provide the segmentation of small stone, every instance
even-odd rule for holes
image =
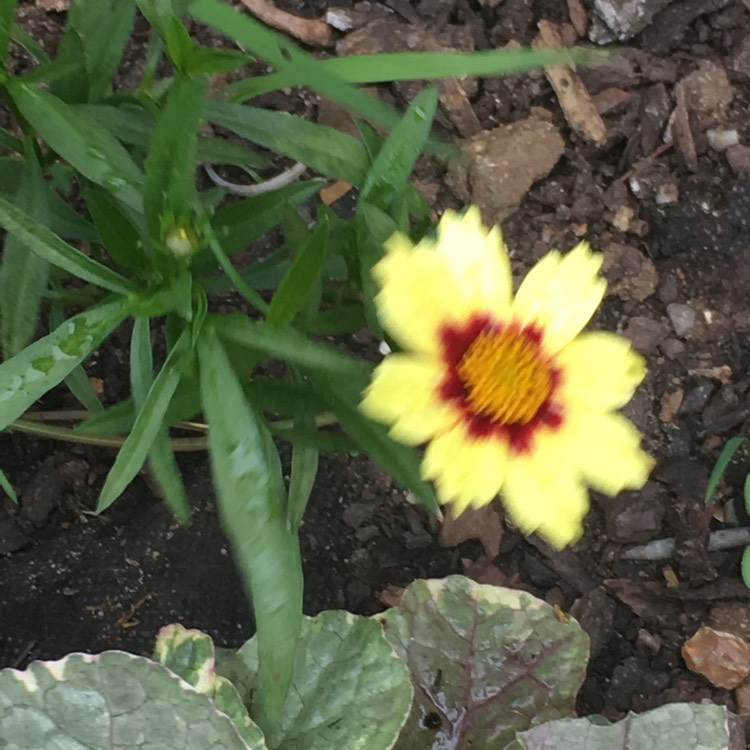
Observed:
[[[698,413],[704,408],[715,389],[714,384],[709,380],[702,380],[687,393],[683,401],[682,408],[683,413]]]
[[[452,163],[447,176],[447,183],[464,202],[478,204],[484,220],[489,225],[497,224],[514,212],[534,182],[548,174],[563,154],[566,144],[555,126],[537,117],[530,118],[482,132],[463,141],[460,145],[466,157],[465,163]]]
[[[689,111],[697,114],[703,126],[718,125],[723,121],[726,111],[734,96],[734,90],[723,67],[711,61],[701,60],[697,69],[681,80],[677,85],[678,94],[684,95],[685,105]]]
[[[664,183],[658,187],[655,197],[655,201],[657,205],[669,205],[677,202],[679,198],[679,189],[676,183]]]
[[[712,128],[707,130],[706,134],[709,144],[714,150],[719,152],[724,151],[728,148],[739,144],[739,135],[736,129],[729,130]]]
[[[685,338],[692,330],[695,324],[696,316],[695,312],[690,306],[680,303],[670,303],[667,307],[667,313],[671,322],[676,335],[681,338]]]
[[[662,277],[662,282],[658,289],[657,295],[664,304],[668,304],[676,301],[678,296],[678,284],[674,274],[669,274]]]
[[[618,243],[610,243],[603,249],[604,261],[602,270],[609,283],[609,291],[623,300],[641,302],[648,298],[655,292],[658,281],[657,271],[652,261],[635,247]]]
[[[630,39],[648,26],[651,22],[655,14],[668,5],[673,0],[594,0],[593,4],[594,18],[589,33],[590,40],[599,44],[607,43],[615,40],[624,41]]]
[[[661,401],[660,418],[663,423],[668,424],[672,422],[678,413],[682,404],[684,396],[684,391],[680,388],[666,393],[662,397]]]
[[[703,676],[715,686],[734,690],[750,673],[750,644],[734,635],[708,627],[702,627],[682,646],[682,654],[686,664],[690,670]]]
[[[646,542],[660,535],[665,508],[659,487],[655,482],[648,482],[641,491],[624,491],[616,498],[606,501],[605,507],[607,538],[617,543],[635,543]]]
[[[659,321],[643,316],[633,316],[624,332],[624,337],[628,339],[636,350],[643,354],[650,354],[655,352],[658,345],[667,331],[665,325]]]
[[[680,356],[685,350],[686,346],[683,342],[673,337],[670,337],[659,343],[659,347],[664,354],[671,360],[673,360]]]

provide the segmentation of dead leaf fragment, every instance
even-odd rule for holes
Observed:
[[[703,676],[715,686],[727,689],[733,689],[739,686],[750,673],[750,643],[728,632],[715,630],[709,627],[702,627],[682,646],[682,654],[686,664],[690,670]]]
[[[598,145],[603,145],[607,137],[607,129],[588,91],[572,67],[568,66],[545,67],[545,73],[556,94],[565,117],[572,129],[588,140]],[[563,41],[554,24],[545,19],[538,23],[539,33],[536,43],[544,48],[557,48],[563,46]]]
[[[457,517],[454,517],[452,507],[446,514],[439,535],[439,541],[442,546],[449,548],[455,547],[468,540],[476,539],[480,541],[488,558],[493,559],[498,555],[503,530],[500,512],[491,504],[478,509],[469,508]]]
[[[294,15],[278,8],[269,0],[242,0],[242,2],[254,16],[264,23],[293,37],[305,44],[318,47],[328,47],[333,45],[333,33],[330,27],[323,19],[309,19]]]

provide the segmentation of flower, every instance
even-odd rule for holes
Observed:
[[[416,245],[399,233],[385,242],[386,255],[372,270],[380,290],[374,299],[382,325],[405,351],[388,355],[377,367],[361,403],[361,410],[372,419],[390,425],[390,436],[407,445],[427,444],[420,470],[424,479],[433,480],[440,503],[452,505],[454,514],[486,505],[500,493],[510,518],[524,534],[537,532],[558,548],[576,541],[582,533],[582,521],[589,508],[588,486],[609,495],[644,486],[654,461],[640,448],[641,437],[634,425],[617,411],[629,401],[645,374],[645,363],[625,339],[608,332],[580,333],[601,303],[607,284],[598,274],[603,258],[582,242],[564,256],[552,250],[534,266],[513,296],[510,260],[499,229],[487,230],[476,207],[460,215],[447,211],[438,225],[436,239],[426,238]]]

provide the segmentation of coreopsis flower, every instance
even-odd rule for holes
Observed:
[[[582,521],[589,508],[588,487],[610,495],[644,486],[653,461],[640,447],[641,437],[634,425],[616,410],[628,402],[645,373],[645,363],[625,339],[609,332],[581,332],[600,304],[607,284],[598,274],[603,258],[582,242],[565,255],[550,251],[527,275],[514,297],[509,257],[499,229],[485,229],[476,207],[461,215],[448,211],[438,225],[436,239],[426,238],[416,245],[399,233],[387,240],[385,257],[372,269],[380,290],[375,299],[382,326],[405,351],[388,355],[376,368],[360,407],[370,418],[389,425],[391,437],[405,444],[426,446],[421,468],[423,477],[434,482],[439,502],[452,505],[454,515],[489,503],[500,494],[510,518],[523,533],[537,532],[558,548],[573,542],[582,534]]]

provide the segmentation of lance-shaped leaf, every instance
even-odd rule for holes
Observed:
[[[130,207],[139,211],[143,210],[140,188],[144,175],[126,150],[116,138],[94,120],[43,89],[22,82],[19,78],[8,85],[9,92],[22,114],[31,124],[42,139],[58,154],[88,179],[104,187]]]
[[[37,256],[83,280],[115,292],[126,293],[131,290],[130,282],[115,271],[85,255],[67,243],[27,213],[5,199],[0,198],[0,225],[13,235]]]
[[[426,750],[439,747],[478,747],[494,750],[511,747],[517,733],[541,722],[574,715],[576,694],[584,678],[588,652],[588,637],[574,620],[561,622],[550,605],[524,592],[476,583],[462,576],[451,576],[445,579],[416,581],[406,589],[401,604],[377,617],[384,625],[385,636],[408,667],[416,690],[412,712],[395,748]]]
[[[2,325],[2,350],[5,359],[10,358],[23,349],[33,337],[39,321],[42,296],[47,285],[48,261],[34,253],[12,232],[6,235],[0,265],[0,321]],[[16,198],[17,205],[43,224],[46,223],[47,208],[45,183],[31,142],[28,141],[21,181]]]
[[[302,619],[302,574],[298,538],[287,530],[283,481],[278,456],[265,426],[247,402],[240,383],[218,338],[210,325],[205,325],[198,341],[201,393],[204,411],[209,425],[209,447],[214,480],[217,487],[220,517],[233,549],[234,556],[252,600],[256,623],[260,661],[258,677],[259,693],[250,714],[264,731],[279,718],[291,681],[295,649]]]
[[[745,747],[744,741],[733,740],[728,711],[724,706],[677,703],[662,706],[640,715],[631,714],[619,722],[607,725],[592,722],[588,719],[562,719],[551,721],[519,734],[517,747],[526,750],[556,750],[560,748],[575,748],[579,750],[645,750],[649,748],[664,747],[707,750],[740,750]]]
[[[10,359],[0,364],[0,430],[4,429],[30,407],[45,393],[59,383],[77,366],[120,324],[128,312],[128,304],[120,299],[93,307],[67,320],[48,335],[34,342]]]
[[[157,436],[163,431],[167,409],[180,380],[178,364],[185,351],[189,335],[186,331],[170,352],[161,370],[151,384],[136,418],[135,422],[118,455],[101,491],[97,506],[97,512],[101,512],[114,502],[141,469]],[[144,385],[148,378],[144,372],[139,372],[138,381]],[[139,401],[140,393],[134,396],[137,405]]]
[[[160,748],[167,750],[264,750],[264,745],[252,745],[243,740],[229,717],[216,707],[208,697],[196,691],[162,665],[144,658],[117,651],[108,651],[96,656],[75,653],[59,661],[33,662],[24,672],[8,669],[0,671],[0,743],[6,748],[90,748],[94,750],[117,747]]]
[[[146,176],[144,191],[144,205],[150,233],[155,240],[159,240],[161,219],[166,214],[177,217],[184,215],[189,207],[196,200],[195,181],[197,133],[200,122],[207,81],[179,76],[170,91],[164,108],[160,115],[151,140],[149,154],[145,164]]]

